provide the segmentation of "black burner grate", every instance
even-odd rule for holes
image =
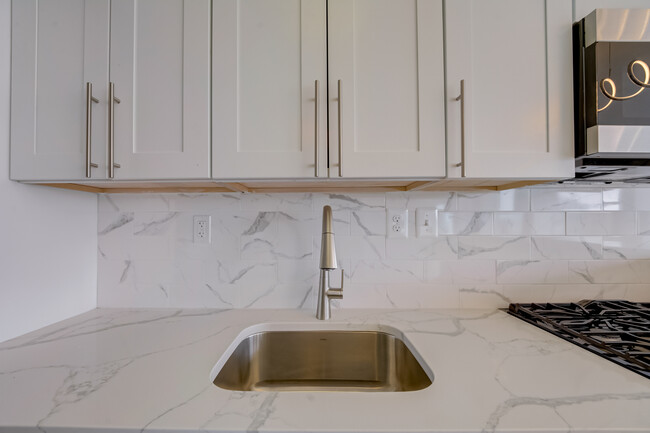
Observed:
[[[575,303],[510,304],[508,312],[517,317],[612,361],[645,377],[650,378],[650,303],[637,303],[626,301],[585,300]]]

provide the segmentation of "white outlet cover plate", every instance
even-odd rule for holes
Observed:
[[[211,216],[207,215],[195,215],[193,219],[193,242],[199,244],[211,244]]]
[[[404,209],[386,209],[387,217],[386,219],[387,225],[386,229],[387,237],[392,238],[399,237],[408,238],[408,210]]]

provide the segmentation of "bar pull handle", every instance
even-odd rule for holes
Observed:
[[[92,128],[92,103],[97,103],[100,101],[98,99],[92,96],[92,82],[86,82],[86,135],[85,139],[86,151],[86,167],[85,174],[86,178],[91,178],[91,168],[98,168],[98,165],[96,163],[92,163],[91,152]]]
[[[466,177],[465,151],[465,81],[464,79],[460,81],[460,95],[454,99],[457,101],[460,101],[461,121],[461,162],[455,165],[458,167],[461,167],[461,177]]]
[[[314,176],[319,178],[319,148],[318,144],[319,132],[319,80],[315,80],[315,129],[314,127],[315,133],[314,137],[315,141],[315,171]]]
[[[114,168],[121,168],[120,164],[114,163],[114,103],[119,103],[122,101],[119,98],[115,97],[114,84],[113,82],[109,82],[109,96],[108,125],[108,141],[109,149],[108,162],[109,178],[112,179],[114,178]]]
[[[338,149],[339,159],[338,176],[342,178],[342,143],[341,120],[341,103],[342,91],[341,93],[342,80],[339,78],[337,88],[338,86]]]

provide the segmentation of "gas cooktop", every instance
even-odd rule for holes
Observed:
[[[507,312],[517,317],[618,364],[645,377],[650,378],[650,303],[637,303],[620,300],[584,300],[576,303],[554,303],[510,304]]]

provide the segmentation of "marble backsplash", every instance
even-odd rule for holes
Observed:
[[[318,266],[322,207],[328,203],[333,209],[338,259],[345,272],[345,297],[335,305],[341,308],[444,308],[505,307],[511,302],[564,302],[590,298],[621,298],[650,302],[650,188],[591,188],[543,186],[498,192],[405,192],[346,194],[120,194],[99,196],[98,231],[98,307],[308,308],[314,308],[318,281]],[[409,238],[386,238],[386,209],[409,209]],[[415,237],[415,209],[438,208],[438,237]],[[210,215],[212,219],[211,245],[192,243],[193,215]]]

